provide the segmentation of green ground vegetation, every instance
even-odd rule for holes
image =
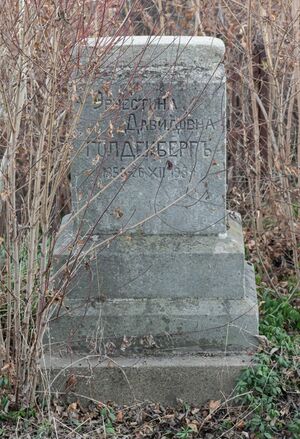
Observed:
[[[272,290],[260,288],[260,324],[261,346],[260,351],[255,355],[253,367],[244,370],[237,387],[237,392],[244,395],[240,400],[250,414],[245,425],[250,431],[255,433],[256,437],[269,439],[279,437],[283,430],[287,430],[291,437],[300,437],[300,416],[298,403],[300,392],[299,382],[300,339],[299,335],[300,323],[300,312],[293,303],[297,303],[295,292],[288,296],[278,297]]]
[[[259,286],[260,306],[260,347],[253,360],[252,366],[243,372],[236,387],[236,398],[233,405],[213,402],[216,409],[210,410],[209,405],[202,407],[194,407],[183,403],[176,408],[168,408],[155,404],[146,404],[135,407],[124,407],[102,404],[95,406],[88,411],[84,410],[76,403],[64,407],[61,401],[52,403],[53,417],[60,418],[59,422],[52,422],[51,414],[41,407],[14,409],[10,393],[12,387],[8,375],[3,374],[0,378],[0,438],[27,437],[22,435],[29,431],[32,438],[48,438],[63,437],[67,433],[69,438],[86,437],[107,437],[118,438],[126,436],[134,438],[140,430],[148,438],[162,437],[166,439],[174,437],[184,439],[204,437],[215,438],[240,438],[244,437],[265,439],[280,438],[300,438],[300,417],[299,412],[300,394],[299,390],[300,378],[299,366],[300,352],[300,313],[297,305],[299,301],[293,280],[289,280],[290,294],[279,295],[268,288]],[[17,424],[19,432],[17,437],[13,435]],[[257,278],[258,285],[261,279]]]

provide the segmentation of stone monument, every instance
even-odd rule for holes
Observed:
[[[223,63],[224,45],[221,40],[209,37],[125,37],[116,42],[100,69],[99,75],[84,103],[71,166],[73,214],[64,218],[60,235],[55,249],[56,269],[77,255],[81,264],[68,284],[68,290],[59,312],[50,327],[50,338],[54,354],[50,361],[54,372],[71,363],[71,370],[83,378],[77,381],[81,391],[97,399],[108,399],[127,403],[135,398],[171,402],[178,398],[199,403],[205,399],[221,397],[220,391],[229,393],[239,372],[249,361],[249,353],[255,349],[258,326],[258,312],[253,268],[245,260],[241,220],[239,215],[226,212],[226,86]],[[89,353],[93,354],[88,362],[79,359]],[[62,273],[59,284],[63,284],[66,271]],[[65,350],[73,353],[69,358]]]

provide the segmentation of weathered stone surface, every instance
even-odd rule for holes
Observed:
[[[183,298],[226,299],[243,298],[245,294],[244,275],[244,248],[241,221],[238,216],[236,220],[230,218],[227,234],[223,236],[171,235],[141,235],[121,236],[86,257],[70,285],[73,299],[84,298],[91,301],[104,300],[115,298]],[[69,258],[70,247],[76,237],[71,224],[57,243],[55,250],[55,257],[60,265]],[[85,246],[85,250],[100,243],[105,241],[105,236],[93,236]],[[69,220],[65,217],[63,224]]]
[[[99,355],[85,359],[78,356],[66,357],[62,358],[56,357],[49,358],[47,362],[50,368],[52,381],[51,390],[64,392],[66,382],[71,370],[77,377],[77,384],[74,390],[75,394],[70,392],[68,396],[70,402],[78,399],[78,394],[100,401],[112,400],[119,404],[129,404],[139,401],[151,401],[175,405],[178,397],[186,403],[201,404],[209,400],[222,400],[230,395],[242,370],[249,366],[251,358],[249,355],[228,355],[221,354],[214,356],[205,356],[193,354],[171,354],[160,357],[139,357],[115,358],[113,362],[108,359],[99,361]],[[82,404],[87,404],[87,399],[81,399]]]
[[[162,37],[150,39],[146,37],[134,37],[120,40],[103,64],[99,79],[85,103],[76,142],[77,154],[72,163],[73,208],[76,213],[88,200],[95,198],[80,217],[82,230],[93,228],[93,233],[109,233],[124,229],[131,231],[139,230],[146,234],[215,234],[226,231],[225,220],[225,78],[221,61],[224,54],[224,45],[219,39],[208,37]]]
[[[65,218],[54,253],[56,268],[60,269],[67,260],[97,246],[89,255],[83,258],[75,276],[68,285],[66,298],[58,306],[61,314],[50,323],[51,352],[64,357],[49,358],[53,376],[58,373],[53,388],[61,389],[70,370],[80,376],[77,392],[96,399],[130,403],[136,398],[172,403],[178,398],[197,403],[220,398],[221,392],[229,394],[239,373],[250,358],[239,354],[256,350],[258,328],[258,311],[253,267],[245,262],[243,239],[240,217],[226,219],[225,200],[225,79],[221,62],[225,47],[218,39],[198,37],[165,37],[150,39],[149,45],[147,37],[133,37],[119,42],[105,59],[98,81],[84,106],[72,166],[72,198],[76,221],[66,226],[70,218]],[[88,353],[96,352],[96,360],[81,361],[76,352]],[[108,355],[115,367],[107,367],[101,354]],[[71,272],[62,270],[60,280],[65,281]],[[74,364],[64,354],[71,351]],[[88,199],[89,205],[83,217],[83,207]]]
[[[83,294],[81,299],[73,299],[71,294],[69,300],[65,301],[60,317],[55,321],[51,331],[51,337],[52,347],[58,350],[63,350],[69,346],[82,352],[87,352],[94,349],[104,352],[114,346],[111,355],[122,352],[160,352],[174,348],[178,349],[197,350],[210,352],[215,351],[234,351],[253,350],[257,343],[255,336],[258,332],[258,312],[253,267],[247,264],[245,272],[244,287],[245,298],[241,299],[229,300],[225,298],[212,299],[190,298],[183,298],[127,299],[120,299],[86,298]],[[63,341],[60,334],[64,334]]]

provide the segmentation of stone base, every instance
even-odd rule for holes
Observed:
[[[72,299],[80,299],[84,298],[93,301],[117,299],[166,298],[229,299],[239,299],[245,297],[245,260],[243,236],[240,216],[236,215],[236,219],[229,218],[227,233],[221,236],[177,235],[144,235],[140,234],[119,236],[108,244],[100,246],[97,250],[86,256],[84,262],[72,279],[68,288]],[[80,245],[73,247],[76,236],[70,223],[60,237],[55,247],[54,256],[58,267],[68,260],[71,247],[75,253],[81,250]],[[91,246],[107,240],[108,236],[101,236],[95,235],[83,246],[85,251]],[[63,221],[62,227],[68,219],[68,215]],[[84,242],[81,238],[77,240]]]
[[[68,399],[77,400],[79,396],[85,396],[80,400],[84,403],[86,398],[91,398],[97,401],[113,401],[119,404],[131,404],[138,401],[152,401],[164,404],[175,405],[178,398],[188,403],[201,404],[209,400],[217,400],[227,398],[231,395],[241,371],[249,366],[251,358],[249,355],[233,355],[227,356],[223,355],[207,356],[189,353],[156,357],[134,357],[118,358],[101,360],[99,356],[84,358],[73,356],[69,358],[48,358],[46,361],[48,365],[52,384],[50,389],[64,393],[66,389],[66,382],[71,373],[77,377],[77,384],[67,392]]]
[[[178,397],[185,401],[200,404],[209,399],[219,399],[230,394],[242,369],[248,366],[251,354],[257,346],[258,322],[258,311],[254,272],[253,267],[244,261],[243,237],[240,221],[230,220],[227,236],[124,236],[113,241],[110,247],[100,248],[95,255],[86,259],[69,285],[67,294],[62,304],[57,305],[60,310],[58,318],[54,310],[48,339],[53,357],[46,360],[50,368],[53,382],[52,390],[63,391],[67,377],[74,373],[79,381],[74,393],[98,400],[129,404],[136,400],[151,400],[173,405]],[[56,265],[59,269],[67,259],[75,235],[70,227],[58,241],[55,249]],[[76,254],[79,247],[72,247]],[[91,243],[99,238],[93,237]]]
[[[112,355],[145,354],[157,354],[175,349],[181,350],[209,352],[220,351],[224,352],[233,351],[238,352],[255,349],[258,330],[258,312],[254,273],[253,267],[244,261],[243,237],[240,221],[230,219],[227,236],[141,236],[117,238],[110,246],[99,250],[80,267],[70,284],[59,314],[53,321],[50,328],[50,342],[55,351],[66,351],[95,352]],[[55,248],[56,263],[59,268],[67,259],[75,235],[70,227],[61,237]]]
[[[254,350],[258,331],[258,314],[254,275],[252,266],[246,265],[245,288],[245,298],[236,300],[221,299],[217,300],[189,299],[114,299],[103,302],[87,302],[83,300],[69,300],[67,311],[64,307],[59,316],[51,326],[51,346],[56,351],[67,351],[71,348],[83,352],[95,351],[104,354],[116,355],[129,352],[152,353],[175,349],[185,350],[217,351],[233,351]]]

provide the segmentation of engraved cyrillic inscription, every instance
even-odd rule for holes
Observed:
[[[174,141],[159,141],[152,143],[148,141],[103,141],[95,139],[86,146],[86,153],[88,157],[94,157],[96,153],[101,157],[113,157],[117,158],[121,161],[128,159],[134,159],[141,157],[155,159],[166,157],[183,157],[184,154],[188,154],[193,155],[199,148],[202,153],[202,158],[206,158],[212,156],[212,150],[208,145],[208,141],[204,140]]]
[[[80,206],[85,200],[94,199],[85,214],[87,223],[92,224],[95,216],[101,218],[95,230],[106,233],[124,228],[134,232],[135,224],[139,224],[145,234],[189,232],[203,234],[225,232],[225,84],[222,65],[212,67],[210,71],[202,66],[202,47],[195,48],[198,54],[191,66],[190,58],[185,56],[186,48],[180,46],[178,57],[169,58],[169,48],[156,47],[146,47],[142,57],[143,70],[134,69],[142,47],[131,47],[128,52],[120,47],[120,58],[109,59],[104,64],[83,108],[78,143],[80,151],[74,161],[77,173],[76,186],[87,196],[79,198],[74,190],[74,198]],[[113,213],[116,208],[121,209],[123,215],[116,217]],[[180,62],[180,53],[184,59]],[[100,195],[95,197],[98,189]],[[149,221],[143,222],[149,216]]]

